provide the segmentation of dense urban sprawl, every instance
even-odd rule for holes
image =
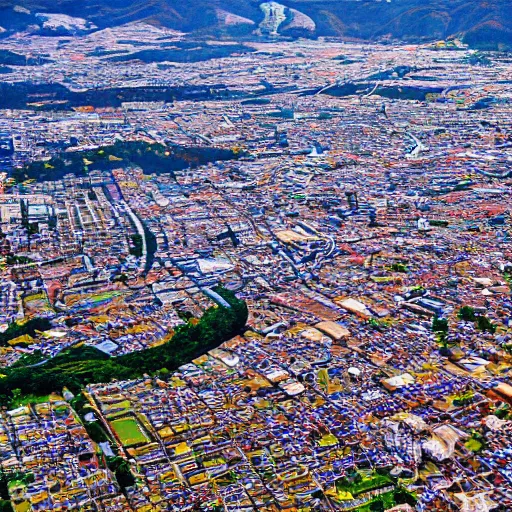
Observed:
[[[0,83],[0,267],[0,494],[4,510],[173,511],[451,511],[512,511],[512,247],[510,236],[512,197],[512,64],[507,54],[475,52],[454,41],[420,45],[372,45],[325,40],[228,43],[200,42],[190,63],[182,34],[139,23],[72,37],[12,36],[1,41],[2,50],[25,56],[26,62],[8,66]]]

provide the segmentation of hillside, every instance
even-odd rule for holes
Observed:
[[[4,35],[30,27],[48,34],[79,33],[141,20],[190,33],[225,35],[279,34],[294,37],[338,36],[368,40],[387,38],[417,41],[443,39],[453,36],[463,36],[472,46],[492,49],[510,47],[512,43],[512,0],[475,1],[471,0],[393,0],[389,2],[342,0],[287,0],[280,4],[255,0],[97,0],[20,0],[21,9],[13,6],[11,0],[0,0],[0,24],[5,30]],[[64,16],[47,18],[43,13],[57,13]]]

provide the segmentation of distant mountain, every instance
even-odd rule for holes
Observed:
[[[355,39],[372,40],[385,38],[418,41],[445,39],[453,36],[462,37],[472,46],[493,49],[512,48],[512,0],[295,0],[283,0],[278,3],[250,0],[19,0],[19,5],[15,5],[16,0],[0,0],[0,30],[4,35],[26,29],[46,34],[81,33],[136,21],[143,21],[194,34],[223,36],[276,35],[295,37],[339,36]]]

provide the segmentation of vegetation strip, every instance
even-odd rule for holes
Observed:
[[[214,289],[231,307],[215,306],[208,309],[197,323],[188,323],[177,327],[172,337],[167,343],[144,350],[127,354],[117,357],[111,357],[90,346],[74,348],[66,351],[38,367],[15,367],[4,370],[3,376],[0,380],[0,402],[5,403],[13,398],[13,391],[19,394],[45,395],[65,387],[76,393],[89,384],[136,378],[149,374],[171,371],[216,347],[238,334],[246,324],[248,312],[245,302],[237,298],[231,291],[221,288]]]

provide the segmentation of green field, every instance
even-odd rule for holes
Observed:
[[[376,497],[365,504],[355,509],[355,512],[372,512],[371,504],[375,501],[381,500],[384,506],[384,510],[394,507],[396,504],[393,498],[393,492],[388,492]]]
[[[137,421],[133,418],[121,418],[123,419],[118,419],[111,422],[111,426],[119,438],[124,447],[128,447],[143,443],[149,442],[150,440]]]
[[[13,409],[31,404],[36,404],[45,403],[49,401],[50,395],[39,396],[31,394],[26,394],[28,395],[15,396],[10,404],[10,408]]]
[[[389,476],[376,473],[368,474],[361,472],[356,481],[349,482],[344,479],[340,479],[335,483],[338,490],[350,492],[353,496],[356,496],[374,489],[378,489],[389,485],[393,485],[393,481]]]

